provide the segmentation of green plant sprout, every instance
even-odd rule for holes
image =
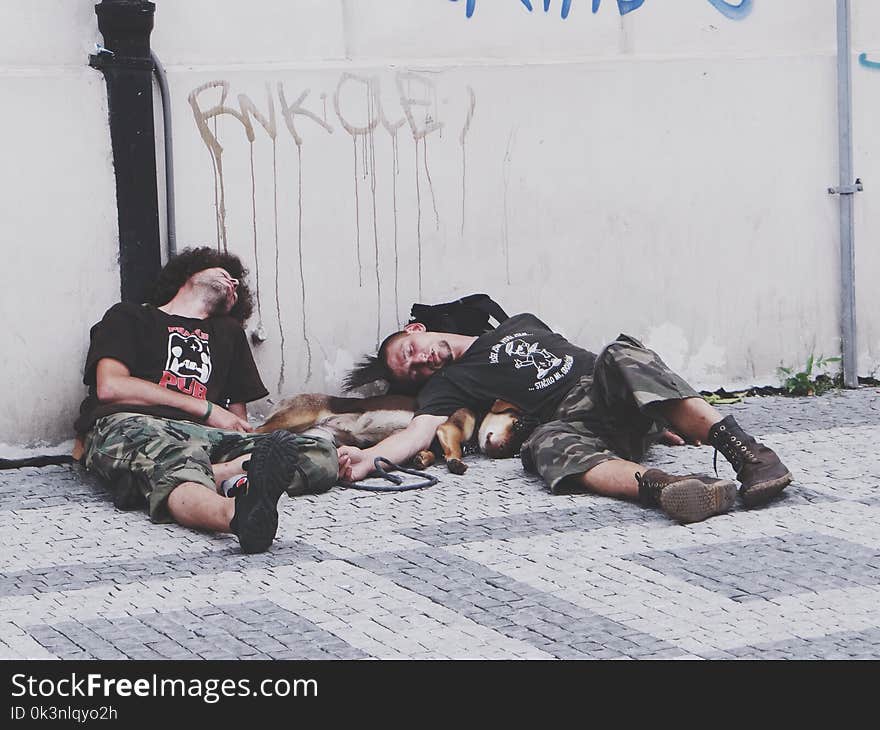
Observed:
[[[840,356],[828,357],[821,355],[817,357],[811,354],[808,358],[804,369],[796,372],[794,368],[778,367],[777,371],[782,381],[782,388],[791,396],[805,396],[820,395],[836,387],[840,387],[840,375],[838,374],[833,377],[821,372],[830,364],[841,361]]]

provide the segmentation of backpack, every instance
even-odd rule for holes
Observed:
[[[423,323],[428,331],[446,332],[472,336],[478,336],[496,328],[488,322],[492,317],[499,325],[507,319],[509,315],[490,297],[482,292],[466,296],[452,302],[433,305],[417,303],[412,305],[409,323],[418,322]]]
[[[473,336],[478,336],[496,328],[489,321],[492,317],[499,325],[509,317],[500,306],[486,294],[479,293],[466,296],[452,302],[430,305],[415,302],[411,308],[409,323],[418,322],[423,323],[428,331],[443,332]],[[361,359],[343,378],[343,390],[347,392],[377,381],[384,381],[388,383],[386,394],[401,394],[412,395],[417,391],[417,387],[401,383],[387,382],[386,372],[376,355],[370,355]]]

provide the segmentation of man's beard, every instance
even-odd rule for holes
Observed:
[[[229,314],[232,308],[226,294],[224,293],[218,297],[214,303],[209,306],[209,309],[211,316],[224,316]]]
[[[447,340],[442,340],[437,343],[436,351],[437,355],[440,360],[440,364],[437,369],[441,368],[453,362],[453,355],[451,347]]]
[[[206,309],[210,316],[223,316],[228,314],[231,308],[228,298],[228,286],[221,280],[214,277],[207,281],[197,281],[197,286]]]

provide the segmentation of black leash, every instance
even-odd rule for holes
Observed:
[[[418,470],[403,467],[383,457],[377,457],[374,461],[375,471],[366,478],[380,477],[392,483],[392,485],[370,485],[357,482],[349,482],[340,480],[338,483],[342,486],[359,490],[379,492],[400,492],[423,488],[435,485],[439,480],[433,476]],[[386,464],[389,469],[420,477],[422,481],[405,484],[403,478],[386,470],[381,464]]]

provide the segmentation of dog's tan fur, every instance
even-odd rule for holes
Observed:
[[[407,427],[414,414],[415,398],[403,395],[388,395],[363,398],[329,396],[324,394],[300,394],[282,401],[257,432],[284,430],[300,433],[316,427],[330,431],[338,445],[350,445],[366,448],[374,445],[393,433]],[[522,440],[518,427],[520,412],[513,404],[498,400],[482,419],[477,431],[477,416],[468,409],[460,409],[450,416],[438,429],[436,436],[450,472],[463,475],[467,468],[463,461],[462,447],[473,438],[476,429],[478,434],[477,443],[481,451],[492,458],[507,458],[513,456],[521,446]],[[435,458],[433,451],[425,450],[416,455],[412,462],[420,469],[434,464]]]
[[[314,393],[297,395],[282,401],[265,422],[255,430],[261,432],[284,430],[299,433],[318,426],[330,431],[338,445],[351,445],[363,448],[373,445],[393,433],[406,427],[412,419],[415,402],[413,397],[402,395],[389,395],[361,398],[332,396]]]

